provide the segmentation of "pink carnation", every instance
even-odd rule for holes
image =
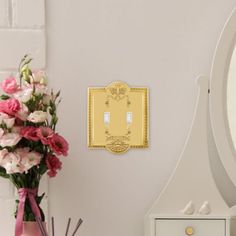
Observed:
[[[0,112],[1,112],[5,113],[9,115],[13,115],[14,116],[20,109],[20,104],[18,100],[13,98],[10,99],[2,101],[0,101]]]
[[[11,76],[12,77],[9,77],[2,82],[1,86],[4,92],[9,93],[7,94],[12,94],[16,92],[18,88],[17,82],[15,77]]]
[[[49,138],[49,144],[52,150],[58,155],[62,155],[67,156],[68,152],[68,146],[69,146],[67,141],[61,136],[55,133]]]
[[[21,132],[22,137],[26,138],[26,139],[34,141],[38,141],[39,139],[39,137],[37,135],[37,128],[32,126],[26,126],[28,127],[24,127],[22,128],[20,134]]]
[[[54,155],[48,155],[46,158],[46,163],[48,170],[47,174],[51,177],[55,177],[57,173],[57,171],[61,169],[62,168],[62,164],[60,160]]]
[[[48,127],[42,126],[38,128],[37,131],[37,135],[40,139],[41,141],[44,145],[48,145],[49,144],[48,140],[51,136],[52,138],[53,133],[54,133],[52,129]]]

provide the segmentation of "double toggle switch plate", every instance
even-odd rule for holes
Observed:
[[[148,148],[148,88],[130,88],[126,83],[120,82],[114,82],[106,87],[94,88],[93,87],[88,89],[88,146],[91,148],[104,148],[113,153],[123,153],[132,148]]]

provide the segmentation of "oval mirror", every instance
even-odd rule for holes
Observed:
[[[235,9],[227,22],[223,30],[219,41],[216,50],[213,62],[211,74],[210,93],[210,115],[213,133],[217,148],[223,165],[233,183],[236,187],[236,115],[236,46],[236,11]]]

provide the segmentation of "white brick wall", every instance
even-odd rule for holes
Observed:
[[[0,27],[9,26],[9,16],[10,10],[9,1],[7,0],[0,0]]]
[[[45,0],[0,0],[0,82],[10,74],[16,73],[20,60],[25,54],[28,54],[34,58],[32,65],[35,68],[45,69],[46,65],[46,51],[45,28]],[[14,191],[14,188],[8,180],[0,178],[0,236],[9,236],[14,235],[14,226],[15,220],[13,215],[15,204],[15,200],[17,197],[16,191]],[[40,192],[46,192],[46,196],[48,193],[48,187],[46,177],[42,182]],[[42,204],[45,209],[45,213],[47,214],[47,196]]]
[[[14,27],[27,28],[40,28],[44,26],[45,22],[45,4],[44,0],[13,0],[13,13],[12,11],[13,17],[12,21]]]

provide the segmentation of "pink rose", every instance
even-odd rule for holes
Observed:
[[[47,174],[51,177],[55,177],[57,173],[58,170],[61,170],[62,166],[62,164],[60,160],[54,155],[48,155],[46,158],[46,163],[48,170]]]
[[[33,72],[32,83],[38,83],[47,85],[46,84],[46,75],[44,71],[40,70],[36,70],[34,71]]]
[[[26,172],[34,166],[38,165],[40,163],[42,156],[40,153],[34,151],[30,151],[30,149],[28,148],[17,148],[15,152],[20,158],[20,164],[23,171],[24,172]]]
[[[35,123],[42,123],[46,121],[48,116],[47,114],[48,113],[40,110],[36,110],[38,111],[35,111],[29,114],[29,115],[27,119],[32,122]]]
[[[9,174],[19,173],[23,173],[23,171],[24,171],[20,162],[21,161],[19,156],[15,153],[13,152],[9,152],[9,153],[5,155],[4,160],[4,161],[1,165],[6,169],[6,173]]]
[[[14,94],[13,96],[20,101],[26,103],[24,102],[28,102],[31,98],[33,92],[33,88],[24,86],[15,93]]]
[[[2,82],[1,86],[4,92],[9,93],[7,94],[12,94],[16,92],[18,88],[17,82],[15,77],[11,76],[12,77],[9,77]]]
[[[21,139],[21,135],[20,135],[17,133],[7,133],[3,135],[0,139],[0,145],[1,147],[5,147],[10,146],[8,147],[15,146]]]
[[[28,127],[24,127],[22,128],[20,133],[22,136],[23,137],[29,140],[36,141],[40,140],[39,139],[39,137],[37,135],[37,128],[32,126],[26,126]]]
[[[18,100],[13,98],[10,99],[2,101],[0,101],[0,112],[7,113],[8,115],[12,115],[14,116],[20,109],[20,104]]]
[[[49,138],[52,137],[52,136],[54,132],[51,128],[43,126],[42,126],[38,128],[37,131],[37,135],[40,139],[41,141],[44,145],[48,145],[49,142],[48,141]]]
[[[39,164],[41,160],[42,156],[40,153],[34,151],[30,151],[30,149],[28,148],[19,148],[12,152],[8,152],[6,148],[0,151],[0,166],[1,166],[5,168],[7,173],[10,174],[27,172],[30,168]]]
[[[69,146],[67,141],[61,136],[55,133],[49,138],[49,144],[52,150],[58,155],[62,155],[67,156],[68,149],[68,145]]]

